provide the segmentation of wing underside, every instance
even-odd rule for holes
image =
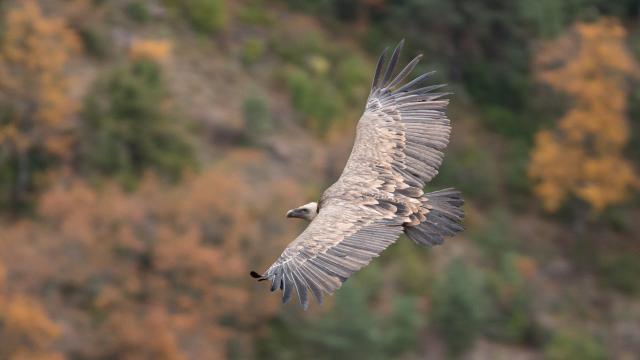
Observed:
[[[448,100],[442,97],[447,94],[435,92],[441,85],[421,86],[431,73],[423,74],[404,84],[405,79],[413,72],[421,57],[417,56],[402,70],[394,75],[403,41],[394,50],[384,73],[384,52],[378,62],[365,111],[358,123],[353,149],[341,176],[322,196],[318,215],[301,235],[292,242],[264,275],[251,274],[261,279],[272,281],[271,290],[282,289],[284,303],[296,292],[304,308],[308,306],[307,288],[321,303],[323,293],[331,294],[356,271],[367,265],[372,258],[377,256],[403,232],[404,224],[425,221],[429,209],[428,200],[424,197],[423,188],[437,173],[443,158],[443,151],[449,142],[450,122],[445,113]]]
[[[312,293],[318,302],[322,303],[323,293],[331,294],[340,287],[342,283],[356,271],[368,264],[372,258],[376,257],[387,247],[396,240],[402,231],[402,220],[393,212],[389,210],[382,211],[374,206],[351,203],[335,203],[322,210],[305,231],[288,246],[283,253],[261,278],[272,282],[271,290],[283,289],[283,302],[287,302],[295,291],[304,309],[308,306],[307,288]]]

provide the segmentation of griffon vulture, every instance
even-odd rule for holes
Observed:
[[[289,211],[286,216],[302,218],[311,221],[307,227],[283,252],[271,267],[262,275],[252,271],[253,278],[271,281],[271,290],[282,289],[284,304],[296,293],[303,308],[307,309],[309,301],[308,289],[321,304],[324,293],[332,294],[355,272],[365,266],[391,244],[404,232],[408,238],[421,245],[440,245],[445,236],[452,236],[462,230],[463,200],[460,193],[452,188],[424,193],[423,188],[437,173],[443,158],[443,152],[449,141],[451,126],[445,112],[448,100],[443,98],[447,93],[433,92],[444,85],[421,86],[432,72],[421,75],[408,82],[403,82],[419,62],[421,54],[414,58],[407,66],[394,76],[394,70],[403,44],[402,40],[395,49],[384,72],[386,49],[378,61],[364,113],[358,122],[355,140],[351,154],[339,179],[324,192],[319,200]]]

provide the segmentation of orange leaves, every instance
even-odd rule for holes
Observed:
[[[166,311],[152,305],[148,310],[138,314],[124,313],[116,315],[109,319],[105,325],[111,335],[108,347],[121,358],[130,359],[185,360],[189,357],[179,348],[178,339],[172,331],[175,327]]]
[[[585,201],[598,212],[609,205],[624,201],[630,189],[638,185],[638,180],[631,165],[623,156],[623,150],[628,140],[628,126],[626,120],[626,83],[629,76],[637,76],[639,70],[624,45],[625,29],[614,19],[604,19],[597,22],[576,25],[572,32],[555,41],[543,45],[535,63],[538,78],[552,87],[571,96],[573,106],[560,121],[557,129],[553,132],[544,130],[537,135],[529,167],[529,175],[536,182],[535,191],[549,211],[555,210],[572,194]]]
[[[25,68],[40,73],[40,79],[47,80],[51,75],[43,70],[51,68],[62,68],[67,61],[69,53],[63,50],[77,50],[79,43],[74,33],[66,27],[62,19],[48,18],[43,15],[36,2],[27,0],[20,3],[19,7],[11,9],[7,12],[5,30],[3,34],[5,44],[3,44],[3,60],[11,64],[20,64]]]
[[[534,61],[538,77],[544,82],[557,89],[576,97],[576,101],[589,100],[595,100],[594,104],[602,104],[601,95],[607,95],[606,90],[619,89],[616,84],[627,76],[638,73],[637,66],[624,44],[626,33],[623,27],[617,20],[604,18],[597,22],[576,24],[570,33],[557,40],[542,45],[539,53]]]
[[[528,172],[530,177],[537,181],[535,188],[536,194],[542,198],[545,208],[551,211],[559,208],[562,203],[566,198],[570,190],[578,187],[579,176],[575,173],[576,169],[584,159],[584,153],[578,148],[565,148],[563,144],[559,142],[552,132],[543,130],[536,135],[535,142],[535,148],[531,155]]]
[[[72,54],[79,50],[79,42],[75,33],[66,26],[63,20],[44,16],[35,1],[22,1],[19,6],[9,9],[5,17],[6,22],[0,49],[0,101],[12,107],[11,117],[7,127],[0,129],[0,138],[5,143],[10,142],[21,151],[43,143],[46,150],[60,156],[67,152],[69,143],[63,131],[69,129],[72,114],[76,112],[76,105],[69,95],[66,68]]]
[[[17,296],[7,303],[4,311],[2,335],[0,337],[9,344],[18,344],[26,340],[19,341],[19,338],[28,335],[27,346],[34,348],[40,348],[46,346],[54,339],[58,336],[59,332],[58,328],[46,315],[38,303],[30,299],[23,296]]]
[[[248,276],[249,270],[262,268],[284,243],[294,238],[295,226],[288,226],[284,219],[284,210],[301,202],[300,190],[289,182],[267,178],[267,164],[259,153],[241,151],[224,157],[232,162],[224,161],[202,173],[188,175],[179,186],[167,185],[154,175],[145,176],[136,192],[126,192],[114,186],[106,185],[97,190],[80,181],[54,187],[43,194],[37,212],[37,220],[1,227],[0,258],[18,281],[9,284],[24,293],[40,297],[47,290],[47,311],[60,315],[64,352],[78,354],[88,358],[100,357],[177,359],[188,358],[223,358],[229,341],[249,341],[242,329],[252,329],[265,323],[264,319],[276,310],[277,297],[252,296],[252,292],[263,291]]]
[[[587,181],[577,189],[577,195],[584,199],[589,203],[597,210],[601,210],[609,205],[623,202],[627,196],[627,190],[632,187],[638,187],[640,184],[636,175],[630,163],[619,155],[610,154],[597,157],[586,158],[584,165],[584,176]]]
[[[11,296],[5,295],[3,287],[6,275],[4,268],[0,262],[0,358],[5,359],[63,359],[62,355],[53,350],[53,344],[60,334],[60,328],[48,317],[39,303],[35,300],[23,295],[15,295]]]
[[[172,49],[172,44],[170,41],[162,40],[154,40],[147,39],[143,40],[135,40],[131,45],[129,49],[129,56],[135,60],[149,60],[160,63],[168,60]]]
[[[29,203],[33,190],[37,189],[42,179],[37,178],[52,161],[47,161],[46,165],[34,169],[34,153],[38,153],[52,160],[69,160],[71,156],[73,117],[77,110],[77,104],[71,95],[67,67],[73,54],[79,51],[80,43],[74,31],[67,27],[63,19],[44,16],[35,0],[18,1],[4,13],[3,28],[0,34],[0,151],[3,160],[0,166],[10,169],[11,176],[7,178],[9,187],[0,198],[0,203],[7,203],[14,211]]]

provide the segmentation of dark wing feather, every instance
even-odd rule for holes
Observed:
[[[383,83],[388,84],[390,80],[394,70],[396,64],[399,58],[400,53],[404,45],[404,40],[401,40],[394,50],[394,51],[390,60],[389,66],[387,68]]]

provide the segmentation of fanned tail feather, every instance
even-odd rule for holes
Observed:
[[[464,217],[463,205],[464,201],[460,192],[451,188],[449,188],[425,194],[427,201],[425,205],[430,207],[426,219],[417,225],[411,226],[405,226],[405,233],[410,239],[419,244],[432,246],[443,244],[445,236],[452,236],[464,229],[461,224]]]

